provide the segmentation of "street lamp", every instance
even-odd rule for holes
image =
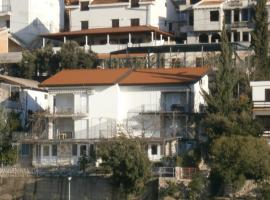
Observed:
[[[68,187],[68,199],[70,200],[70,182],[72,178],[73,177],[68,177],[68,182],[69,180]]]

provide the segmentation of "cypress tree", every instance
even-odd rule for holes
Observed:
[[[266,4],[267,0],[257,0],[257,3],[255,7],[255,12],[254,21],[255,25],[254,30],[252,33],[252,39],[253,39],[251,44],[255,52],[254,61],[255,68],[254,75],[253,79],[258,80],[269,80],[270,76],[270,72],[268,56],[268,12],[266,6]]]

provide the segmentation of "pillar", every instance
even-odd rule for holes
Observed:
[[[85,46],[88,46],[88,36],[85,36]]]
[[[234,42],[234,32],[231,32],[231,42]]]
[[[243,32],[241,30],[239,33],[240,36],[239,41],[242,42],[243,40]]]
[[[208,43],[211,43],[211,34],[209,34],[208,37]]]
[[[239,9],[239,22],[243,21],[242,20],[242,9]]]
[[[234,10],[231,10],[231,24],[233,24],[234,20]]]
[[[131,37],[131,33],[129,33],[129,42],[127,43],[132,44]]]
[[[170,37],[168,35],[168,44],[170,44]]]
[[[153,44],[154,40],[154,32],[151,32],[151,41]]]
[[[44,48],[46,44],[46,40],[43,36],[43,40],[42,47]]]
[[[160,35],[160,41],[164,40],[163,39],[163,35],[161,33]]]
[[[66,43],[66,36],[64,36],[64,43]]]
[[[110,44],[110,36],[111,35],[107,34],[107,44]]]

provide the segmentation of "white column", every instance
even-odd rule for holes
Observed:
[[[88,36],[85,36],[85,46],[88,46]]]
[[[251,42],[251,33],[249,31],[249,42]]]
[[[164,40],[163,39],[163,35],[161,33],[160,35],[160,41]]]
[[[46,44],[46,40],[43,36],[43,40],[42,47],[44,48]]]
[[[111,35],[107,34],[107,45],[110,44],[110,36]]]
[[[208,43],[211,43],[211,34],[209,34],[208,37]]]
[[[64,43],[66,43],[66,36],[64,36]]]
[[[48,134],[48,139],[53,139],[53,131],[54,127],[53,126],[52,119],[49,120]]]
[[[242,42],[243,40],[243,32],[241,31],[239,32],[240,36],[239,41]]]
[[[243,10],[239,9],[239,22],[243,21],[242,20],[242,11]]]
[[[154,40],[154,32],[151,32],[151,41],[153,44]]]
[[[234,32],[231,32],[231,42],[234,42]]]
[[[170,44],[170,37],[168,35],[168,44]]]
[[[129,40],[128,44],[132,44],[131,37],[131,33],[129,33]]]

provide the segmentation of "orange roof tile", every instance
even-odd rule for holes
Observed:
[[[45,34],[40,35],[47,38],[57,38],[65,36],[73,36],[73,37],[77,36],[92,35],[111,34],[115,34],[132,33],[138,33],[151,32],[155,32],[159,34],[163,34],[165,36],[174,36],[173,34],[160,30],[156,27],[144,25],[140,26],[131,26],[121,27],[101,28],[95,28],[83,30],[73,31],[68,32],[64,32]]]
[[[46,80],[39,85],[42,87],[51,87],[74,86],[81,86],[88,85],[86,86],[97,85],[112,85],[118,83],[121,85],[137,85],[176,84],[183,84],[195,82],[207,73],[208,69],[204,68],[185,67],[187,68],[151,69],[141,69],[133,70],[125,68],[119,69],[90,69],[68,70],[64,70],[58,73],[52,77]]]
[[[73,86],[94,85],[112,85],[116,83],[121,78],[125,75],[130,71],[130,69],[124,68],[120,69],[82,69],[68,70],[64,70],[60,72],[48,79],[41,83],[39,86],[42,87]]]
[[[195,82],[198,80],[208,72],[208,68],[202,67],[194,68],[196,67],[187,67],[183,68],[170,68],[164,69],[166,68],[152,69],[146,69],[136,70],[131,73],[127,76],[122,79],[119,83],[119,85],[145,85],[166,84],[182,84]]]

